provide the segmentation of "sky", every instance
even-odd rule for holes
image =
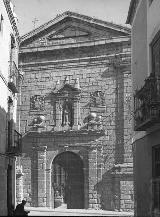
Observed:
[[[129,8],[130,0],[12,0],[14,7],[15,12],[18,17],[18,24],[19,32],[21,36],[34,29],[34,23],[35,17],[38,21],[35,23],[35,27],[37,27],[52,19],[56,17],[57,14],[60,14],[67,10],[89,16],[97,18],[105,21],[112,22],[116,24],[120,24],[125,25]]]

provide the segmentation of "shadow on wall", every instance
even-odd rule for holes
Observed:
[[[5,147],[6,141],[5,143],[6,137],[6,131],[7,117],[8,115],[4,109],[5,108],[0,107],[0,136],[1,134],[0,141],[0,153],[1,151],[4,152],[5,148]]]
[[[98,193],[101,206],[102,209],[107,210],[113,210],[120,211],[122,208],[126,211],[131,210],[133,205],[133,196],[132,187],[129,186],[133,179],[132,175],[126,174],[121,174],[120,167],[117,171],[117,168],[113,166],[113,167],[103,174],[102,179],[95,185],[95,189]],[[125,160],[124,157],[126,153],[124,149],[125,142],[124,135],[124,128],[126,127],[124,121],[124,117],[126,108],[124,102],[126,92],[125,87],[125,75],[123,72],[128,69],[123,67],[118,69],[113,67],[113,70],[109,71],[107,69],[103,72],[102,77],[105,78],[110,78],[112,77],[115,82],[115,129],[114,127],[115,133],[115,144],[111,144],[114,146],[114,153],[112,157],[112,162],[116,165],[123,164]],[[127,199],[122,197],[128,197],[128,207],[127,209],[124,204],[123,206],[121,201]],[[104,157],[105,162],[106,162],[105,158],[107,158],[107,153]]]
[[[113,97],[112,95],[113,105],[115,104],[115,110],[113,114],[113,119],[111,114],[109,121],[111,126],[114,119],[115,116],[115,124],[114,128],[116,137],[115,138],[116,140],[114,145],[115,147],[115,162],[116,164],[123,163],[124,161],[124,120],[125,108],[126,110],[124,103],[125,94],[125,90],[126,92],[124,84],[125,80],[125,76],[124,72],[128,69],[124,67],[117,67],[112,65],[112,67],[105,69],[102,73],[101,77],[104,78],[112,79],[115,83],[114,89],[115,99],[113,94]]]
[[[116,137],[115,152],[115,162],[116,164],[125,162],[124,161],[124,132],[125,128],[124,123],[124,75],[122,71],[118,71],[117,69],[116,74],[115,80],[116,82],[116,96],[115,101],[116,105],[115,114],[115,133]]]
[[[133,211],[133,205],[134,203],[132,183],[133,181],[133,177],[129,175],[120,175],[116,174],[116,168],[112,168],[112,169],[108,171],[102,176],[102,180],[94,187],[97,192],[99,196],[99,201],[101,205],[101,209],[105,210],[120,211]],[[124,185],[125,182],[125,187]],[[123,204],[122,202],[123,199]]]
[[[102,179],[96,186],[95,184],[95,189],[97,192],[98,193],[101,206],[101,209],[106,210],[115,210],[116,208],[115,200],[114,197],[115,193],[114,186],[114,180],[112,172],[113,174],[114,169],[112,169],[103,174]]]
[[[0,210],[0,215],[4,216],[9,215],[11,214],[12,206],[16,205],[14,200],[15,196],[14,194],[15,190],[13,185],[13,181],[15,176],[14,164],[15,162],[14,158],[9,156],[9,152],[12,156],[13,155],[15,154],[13,150],[12,149],[12,144],[13,140],[11,140],[13,137],[13,132],[15,123],[14,122],[12,118],[9,113],[6,112],[5,109],[0,106],[0,153],[2,153],[2,155],[0,155],[0,172],[1,176],[0,181],[0,205],[1,203]]]

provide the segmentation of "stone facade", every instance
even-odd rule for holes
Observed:
[[[40,206],[55,207],[59,204],[66,204],[66,208],[84,208],[114,210],[133,210],[133,181],[131,135],[132,137],[132,113],[131,109],[132,99],[132,88],[130,66],[130,30],[124,27],[109,23],[71,12],[66,12],[22,37],[21,42],[19,58],[19,63],[25,73],[22,89],[21,104],[19,108],[21,116],[21,131],[23,135],[23,156],[21,159],[21,163],[23,170],[23,185],[24,183],[23,195],[27,200],[29,206]]]

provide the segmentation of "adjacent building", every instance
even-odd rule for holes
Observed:
[[[20,151],[20,135],[15,125],[17,121],[16,115],[19,86],[21,78],[18,68],[18,61],[19,35],[17,27],[17,17],[13,11],[13,7],[10,1],[6,0],[2,0],[0,3],[0,172],[1,176],[0,181],[0,215],[5,216],[10,213],[10,209],[12,205],[15,206],[16,198],[15,192],[16,186],[16,172],[15,174],[16,169],[15,164],[16,156]]]
[[[19,57],[19,66],[24,72],[24,79],[21,91],[21,99],[19,100],[20,128],[23,138],[22,156],[19,162],[23,175],[18,188],[22,198],[26,198],[29,206],[57,207],[62,206],[68,208],[119,210],[129,211],[133,210],[133,161],[131,141],[133,135],[132,124],[132,103],[131,56],[130,50],[131,44],[129,28],[76,13],[67,11],[23,36],[21,38]]]
[[[134,153],[134,163],[135,185],[135,215],[140,217],[143,216],[160,216],[160,17],[159,13],[160,9],[160,0],[131,0],[127,21],[132,27],[132,70],[134,97],[134,122],[135,136],[133,145]]]

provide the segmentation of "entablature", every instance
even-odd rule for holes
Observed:
[[[104,38],[94,40],[90,41],[86,41],[69,43],[65,44],[61,44],[46,46],[28,47],[21,47],[19,53],[22,54],[24,53],[39,52],[49,51],[63,49],[77,48],[84,47],[95,46],[108,44],[113,43],[118,43],[129,42],[130,44],[130,37],[126,37],[127,36],[123,37],[119,37],[110,39]]]

